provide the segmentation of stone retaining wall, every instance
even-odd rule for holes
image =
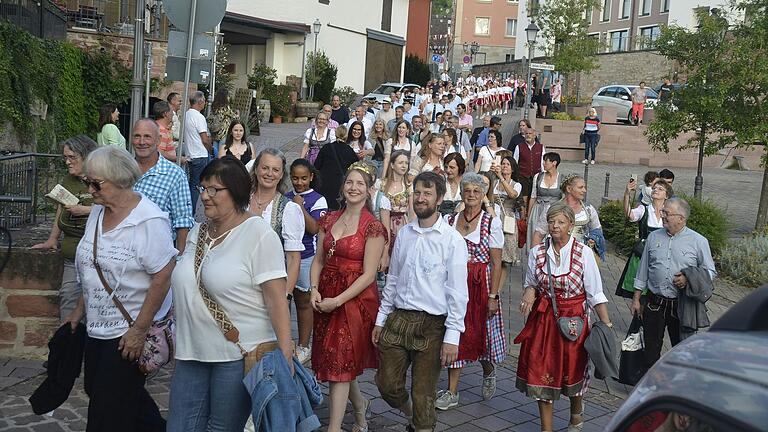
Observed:
[[[0,357],[14,357],[43,358],[47,353],[47,344],[54,331],[60,326],[58,291],[63,269],[63,260],[59,252],[13,248],[10,259],[0,276]]]

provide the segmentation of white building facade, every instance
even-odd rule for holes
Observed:
[[[229,0],[226,15],[221,25],[224,41],[230,45],[230,68],[236,77],[236,87],[246,87],[248,74],[255,64],[265,64],[277,70],[277,82],[302,80],[306,56],[316,48],[318,52],[323,51],[338,68],[336,87],[350,86],[358,93],[366,92],[386,81],[402,81],[408,16],[408,0],[294,0],[277,2],[262,0]],[[321,25],[317,36],[313,31],[313,25],[317,20]]]

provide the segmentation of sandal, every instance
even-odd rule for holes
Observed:
[[[582,401],[582,411],[579,413],[571,414],[570,418],[570,422],[568,426],[567,432],[578,432],[582,431],[584,424],[583,418],[584,410],[584,404]],[[574,417],[577,417],[580,421],[575,424],[573,423]]]
[[[371,400],[366,399],[364,402],[364,409],[361,411],[354,411],[355,415],[363,414],[365,419],[369,419],[371,416],[371,408],[372,404]],[[364,426],[359,426],[356,422],[352,428],[352,432],[368,432],[369,430],[368,425]]]

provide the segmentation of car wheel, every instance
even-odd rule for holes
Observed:
[[[631,125],[636,125],[636,120],[632,115],[632,109],[630,108],[627,115],[627,120],[630,124]]]

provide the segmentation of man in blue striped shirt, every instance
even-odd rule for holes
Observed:
[[[159,153],[157,148],[160,138],[158,125],[152,120],[147,118],[138,120],[134,126],[131,138],[136,160],[142,173],[141,177],[135,185],[134,190],[146,196],[163,210],[168,213],[171,221],[172,233],[179,255],[183,253],[188,232],[194,223],[189,185],[185,172],[177,165],[162,157]]]

